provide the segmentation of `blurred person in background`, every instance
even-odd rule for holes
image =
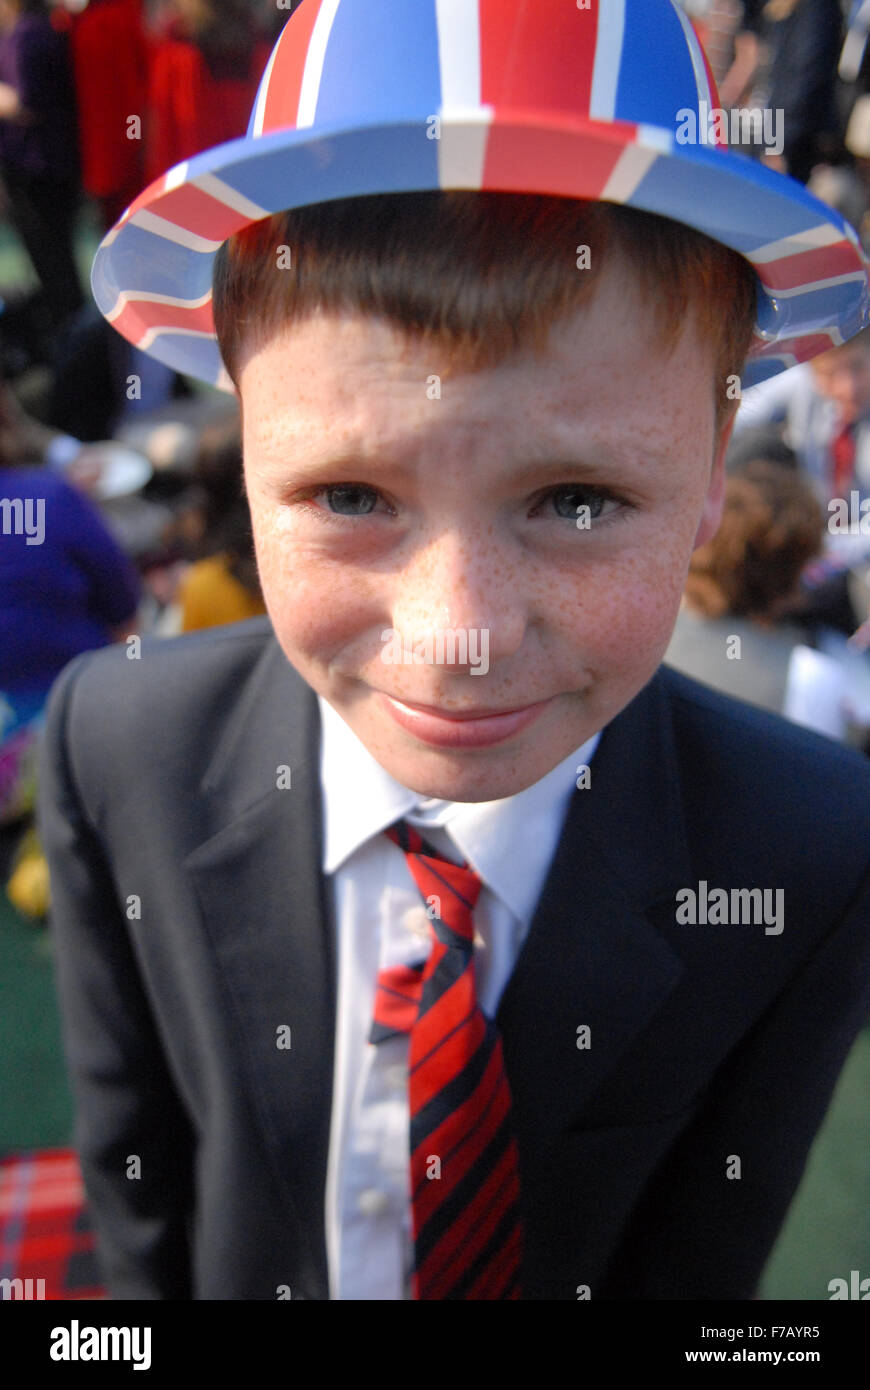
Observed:
[[[25,246],[43,290],[52,328],[58,329],[84,302],[73,253],[73,233],[79,193],[79,165],[75,102],[67,36],[53,27],[45,0],[0,0],[0,167],[8,215]]]
[[[667,664],[726,693],[777,713],[783,712],[789,664],[794,647],[807,641],[808,632],[785,616],[795,607],[801,572],[821,550],[824,522],[823,512],[808,482],[792,470],[768,461],[756,461],[727,478],[722,523],[712,539],[692,553],[681,609],[664,659]]]
[[[176,0],[153,44],[149,87],[145,156],[147,180],[152,181],[170,167],[217,143],[244,135],[260,78],[269,56],[269,48],[259,31],[246,0]]]
[[[42,725],[44,703],[54,678],[75,655],[122,639],[131,631],[139,603],[140,585],[137,573],[104,524],[94,504],[50,468],[32,466],[32,443],[25,438],[18,449],[13,413],[7,407],[5,390],[0,388],[0,829],[22,821],[32,813],[35,799],[36,742]],[[14,873],[8,890],[17,907],[38,917],[45,908],[45,901],[15,898]]]
[[[787,443],[796,451],[801,468],[811,481],[821,502],[826,505],[831,499],[848,497],[851,490],[856,489],[862,499],[870,494],[870,329],[865,329],[853,338],[745,392],[735,423],[735,438],[745,429],[778,424]]]
[[[73,15],[70,39],[77,106],[83,189],[99,206],[102,231],[107,230],[118,220],[144,183],[144,121],[148,81],[148,47],[142,20],[141,0],[86,0],[85,7]]]
[[[203,433],[193,474],[203,490],[204,503],[200,516],[200,534],[193,547],[198,558],[181,580],[176,600],[180,610],[180,628],[185,631],[224,624],[260,615],[266,612],[258,579],[248,503],[243,491],[242,451],[239,420],[213,426]]]
[[[758,150],[768,164],[806,184],[816,163],[829,157],[840,144],[842,122],[838,105],[836,80],[843,30],[843,14],[838,0],[745,0],[743,19],[735,41],[735,63],[723,81],[720,96],[723,106],[738,106],[745,100],[751,105],[783,112],[784,147],[781,154]]]

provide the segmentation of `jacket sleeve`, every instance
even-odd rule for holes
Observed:
[[[645,1193],[601,1294],[616,1299],[751,1299],[805,1168],[810,1146],[822,1122],[845,1059],[870,1010],[870,872],[865,872],[861,885],[845,913],[720,1070],[694,1118]],[[827,1287],[818,1289],[818,1299],[828,1298]]]
[[[142,982],[105,847],[85,812],[73,768],[89,746],[98,746],[98,736],[79,739],[88,710],[77,711],[78,681],[93,653],[71,661],[55,682],[47,708],[39,771],[38,824],[50,871],[52,930],[64,1049],[75,1108],[74,1142],[80,1160],[88,1202],[96,1230],[98,1254],[109,1294],[118,1299],[184,1299],[192,1297],[189,1240],[193,1151],[191,1128],[172,1082]]]

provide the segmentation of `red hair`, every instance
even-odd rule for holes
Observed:
[[[728,414],[735,394],[727,378],[740,375],[756,318],[756,280],[751,265],[732,250],[681,223],[618,205],[543,195],[464,191],[436,191],[347,198],[290,210],[249,225],[223,245],[216,260],[213,294],[214,322],[225,366],[235,381],[242,352],[269,339],[277,330],[318,310],[348,310],[385,318],[406,333],[447,347],[451,363],[473,370],[495,364],[519,345],[543,346],[555,320],[583,306],[603,263],[616,249],[636,268],[642,289],[660,318],[663,347],[673,346],[688,314],[693,313],[701,334],[713,342],[717,428]],[[578,270],[578,249],[589,247],[589,268]],[[279,269],[280,250],[293,261],[290,269]]]

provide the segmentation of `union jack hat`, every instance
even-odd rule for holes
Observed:
[[[246,134],[172,167],[135,200],[99,246],[91,277],[100,311],[127,340],[180,372],[232,391],[214,335],[211,300],[214,259],[223,242],[247,225],[284,209],[353,196],[442,189],[494,190],[558,195],[623,204],[683,222],[734,249],[753,264],[760,286],[758,322],[742,381],[747,387],[850,338],[870,321],[868,263],[853,227],[795,181],[723,146],[715,84],[695,33],[676,0],[305,0],[287,20],[263,76]]]

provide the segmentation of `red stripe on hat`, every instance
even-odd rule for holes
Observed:
[[[545,113],[540,116],[535,130],[530,131],[500,116],[496,109],[488,136],[481,188],[523,192],[530,187],[541,188],[541,180],[546,180],[547,191],[553,195],[594,199],[599,198],[624,149],[635,141],[636,127],[629,123],[599,124],[598,129],[582,131],[588,142],[584,144],[582,161],[577,156],[577,130],[560,130],[555,119],[550,130],[545,129],[550,122]]]
[[[776,341],[753,353],[753,360],[762,360],[769,357],[776,358],[793,355],[797,362],[802,362],[836,345],[833,341],[829,333],[816,333]]]
[[[152,206],[159,197],[166,187],[167,171],[157,179],[153,181],[135,198],[125,211],[124,221],[128,220],[136,212],[142,209],[152,210]]]
[[[296,129],[299,102],[305,66],[313,30],[323,0],[307,0],[306,4],[296,11],[284,30],[279,40],[269,78],[263,115],[262,134],[268,134],[280,129]]]
[[[136,344],[152,329],[180,329],[184,331],[214,333],[211,301],[195,308],[189,308],[141,300],[135,300],[127,303],[122,311],[113,322],[113,327]]]
[[[479,0],[481,67],[481,99],[484,104],[545,109],[557,107],[586,116],[589,112],[598,23],[598,0],[592,0],[591,9],[579,9],[572,0],[542,0],[519,7],[504,4],[504,0]],[[540,44],[541,29],[547,28],[547,45]]]
[[[149,210],[182,229],[212,241],[222,241],[250,222],[250,216],[227,206],[218,199],[203,191],[194,184],[187,184],[167,192]]]
[[[766,288],[773,291],[800,287],[806,292],[812,292],[812,281],[821,281],[860,270],[857,253],[851,243],[844,239],[839,242],[786,256],[771,262],[755,265],[756,273]]]

